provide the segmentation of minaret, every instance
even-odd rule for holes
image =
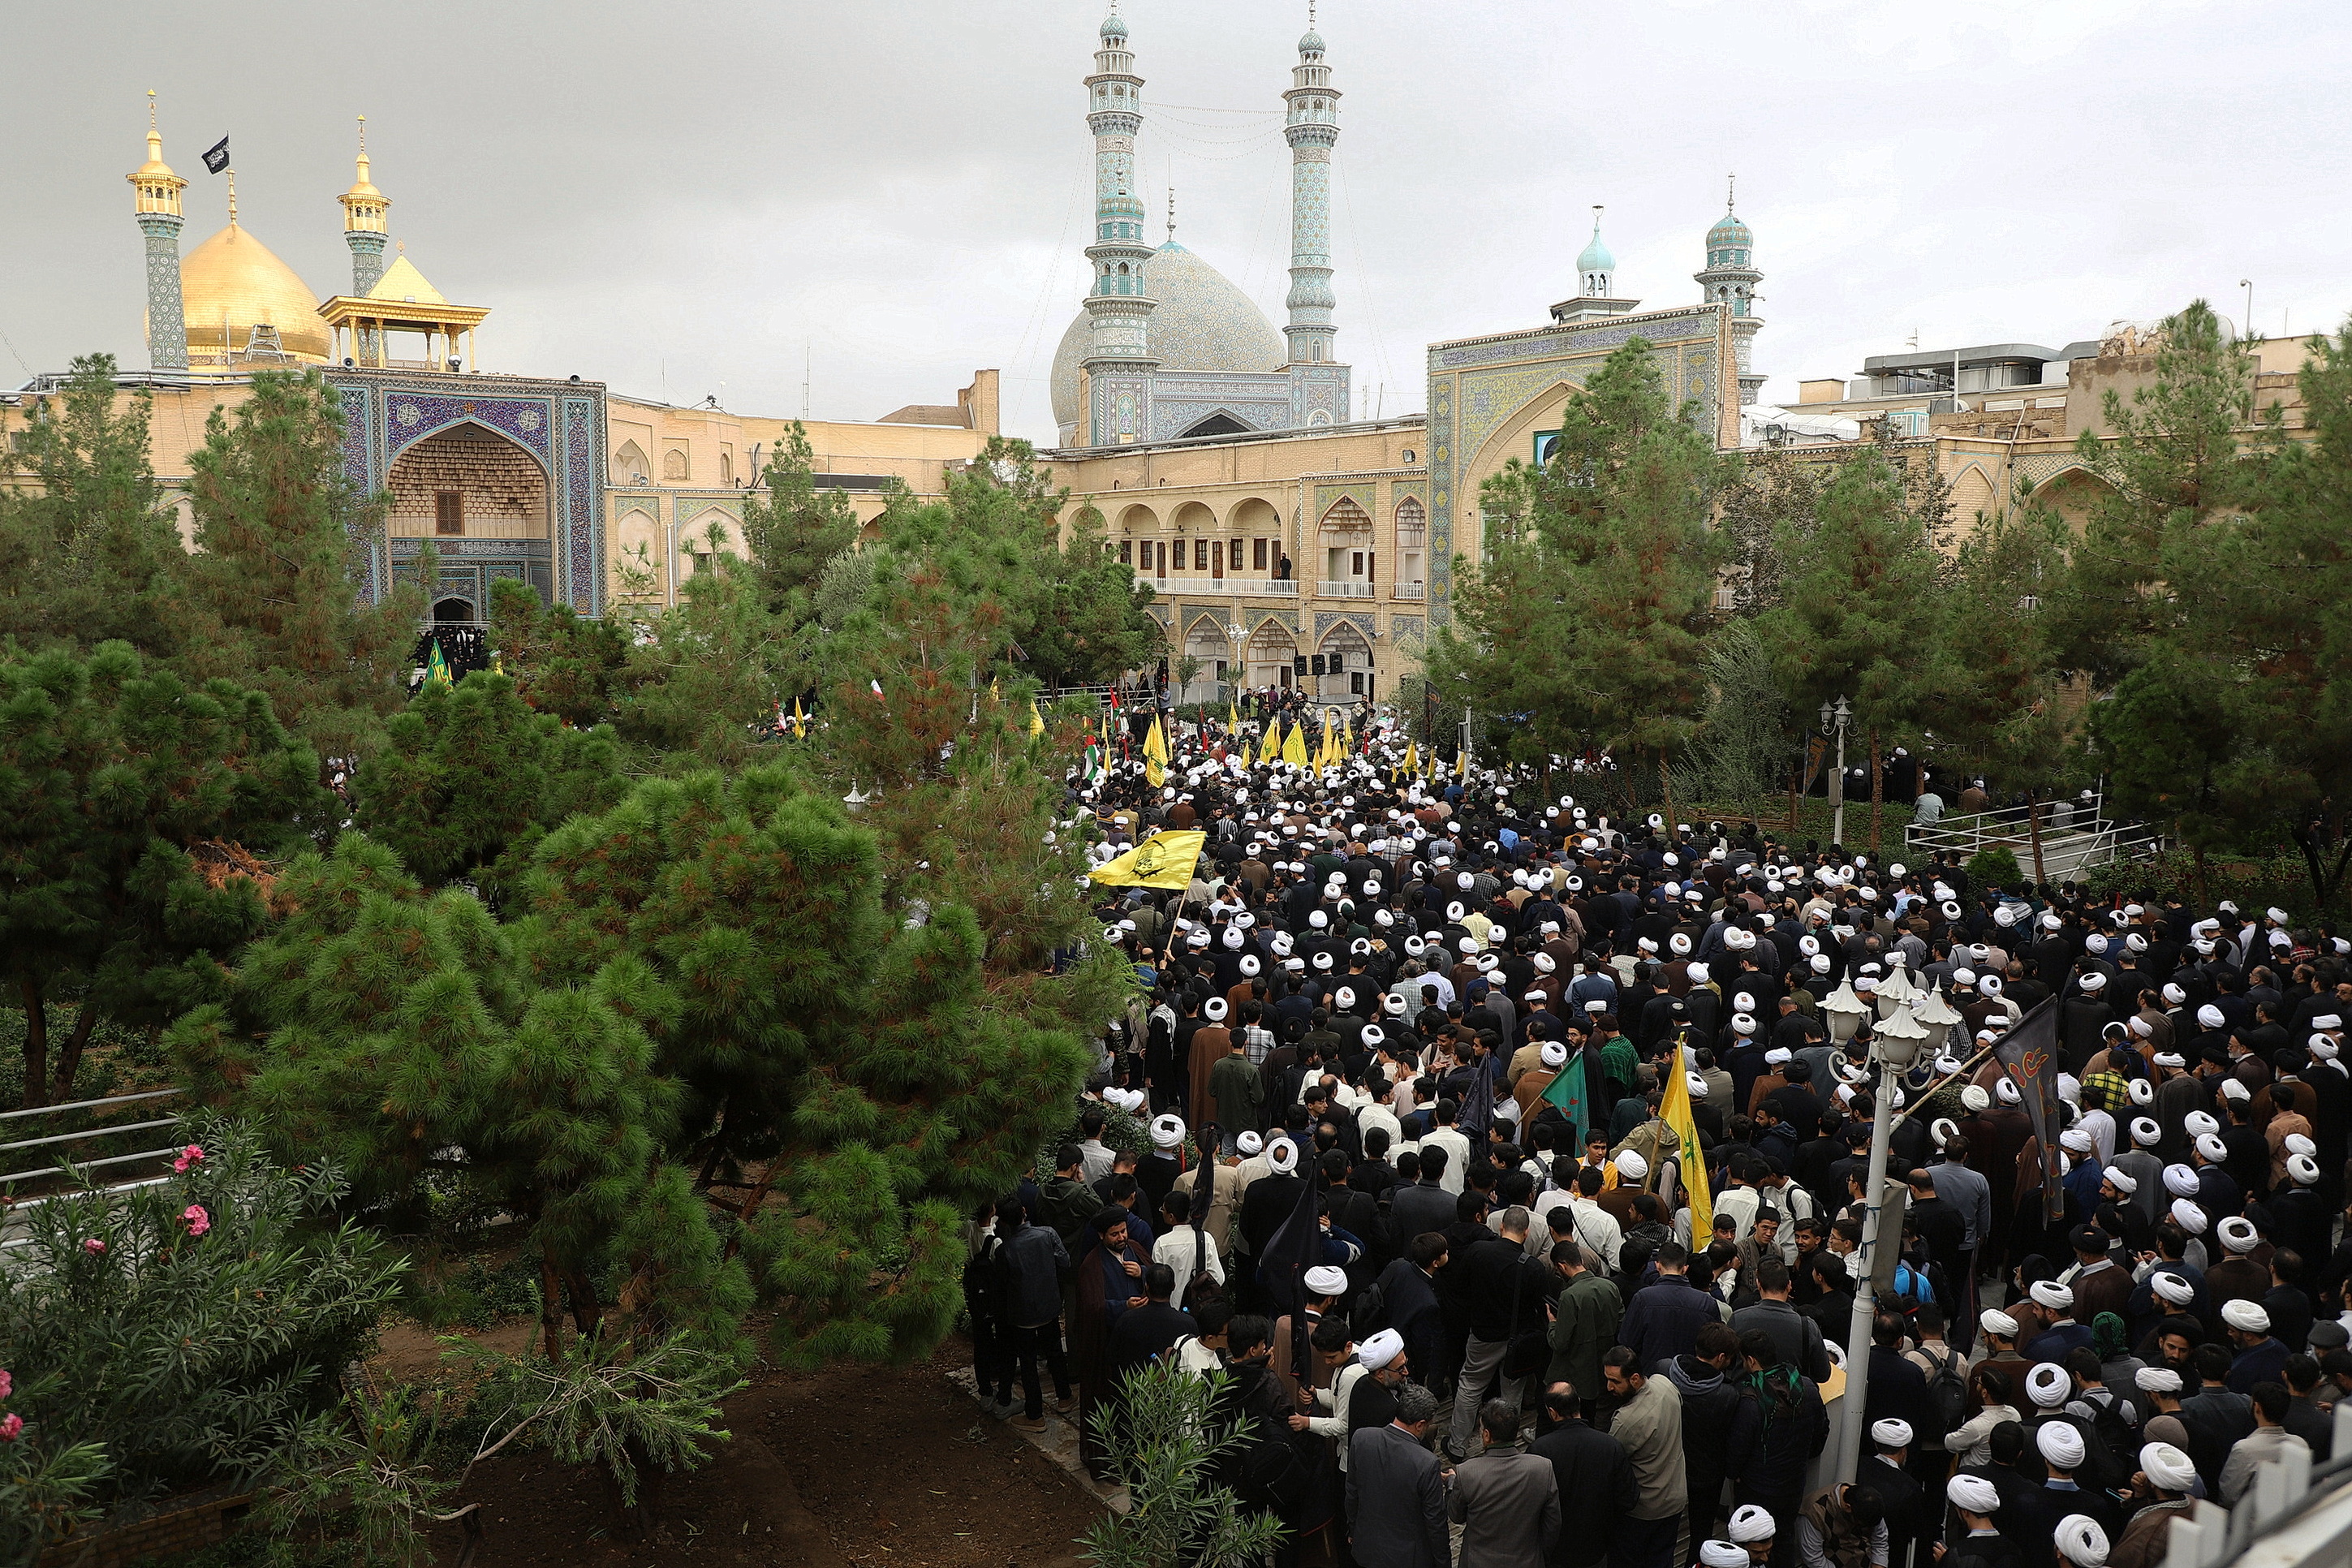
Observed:
[[[1575,260],[1580,288],[1577,296],[1550,307],[1554,322],[1566,323],[1628,313],[1638,308],[1639,300],[1616,297],[1613,256],[1601,236],[1602,206],[1595,205],[1593,235]]]
[[[1091,319],[1091,342],[1084,362],[1091,406],[1079,422],[1097,446],[1140,437],[1145,431],[1139,395],[1122,415],[1113,415],[1092,385],[1104,374],[1145,373],[1157,365],[1149,347],[1148,324],[1155,301],[1147,294],[1145,268],[1154,251],[1145,234],[1147,213],[1136,188],[1134,146],[1140,125],[1140,78],[1134,73],[1125,23],[1115,11],[1102,23],[1095,71],[1085,79],[1089,92],[1088,122],[1096,141],[1097,211],[1095,237],[1085,252],[1091,265],[1091,288],[1084,304]]]
[[[184,224],[181,194],[187,183],[163,163],[161,138],[155,117],[154,92],[150,91],[151,125],[147,136],[148,155],[145,163],[127,179],[134,185],[137,224],[145,239],[148,286],[147,334],[152,369],[185,370],[189,364],[178,239]]]
[[[1752,372],[1752,341],[1762,323],[1752,315],[1757,288],[1763,275],[1754,267],[1752,231],[1736,216],[1736,180],[1727,187],[1726,214],[1708,231],[1706,240],[1706,266],[1694,276],[1702,286],[1704,303],[1727,306],[1732,316],[1736,363],[1743,405],[1755,402],[1766,378]]]
[[[352,295],[364,298],[380,279],[384,269],[383,257],[388,237],[387,215],[390,202],[371,182],[371,164],[364,142],[364,116],[359,116],[359,147],[354,184],[338,199],[346,210],[345,238],[352,257]]]
[[[1293,167],[1292,251],[1286,333],[1290,363],[1328,363],[1336,359],[1329,214],[1330,161],[1339,132],[1337,121],[1339,92],[1330,86],[1330,69],[1324,62],[1325,43],[1315,30],[1311,1],[1308,31],[1298,40],[1299,63],[1293,68],[1294,85],[1284,93],[1287,107],[1285,135],[1291,150]]]

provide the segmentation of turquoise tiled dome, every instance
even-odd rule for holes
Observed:
[[[1158,248],[1145,273],[1146,292],[1157,304],[1149,320],[1148,342],[1163,372],[1266,372],[1280,368],[1288,359],[1284,340],[1247,295],[1198,255],[1171,240]],[[1081,309],[1060,342],[1049,377],[1054,418],[1066,435],[1078,423],[1078,370],[1089,345],[1090,317]]]
[[[1601,272],[1614,272],[1614,257],[1601,239],[1596,225],[1594,235],[1577,258],[1577,268],[1580,273]]]

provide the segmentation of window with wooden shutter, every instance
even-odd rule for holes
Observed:
[[[454,489],[435,492],[436,532],[441,535],[457,535],[463,533],[463,514],[462,493]]]

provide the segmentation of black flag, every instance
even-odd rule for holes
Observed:
[[[229,162],[229,142],[225,136],[219,142],[203,153],[203,161],[207,171],[212,174],[219,174],[227,168]]]
[[[1325,1239],[1320,1222],[1320,1201],[1311,1166],[1303,1173],[1302,1189],[1293,1211],[1269,1240],[1258,1265],[1259,1281],[1278,1312],[1291,1317],[1294,1340],[1291,1366],[1301,1388],[1313,1386],[1313,1374],[1305,1310],[1308,1296],[1304,1279],[1307,1270],[1321,1263]]]
[[[2058,1134],[2063,1128],[2058,1106],[2057,997],[2052,996],[2035,1007],[1993,1046],[1993,1057],[2016,1087],[2040,1146],[2043,1168],[2042,1194],[2045,1217],[2053,1223],[2063,1215],[2063,1193],[2060,1186]]]

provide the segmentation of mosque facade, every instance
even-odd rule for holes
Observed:
[[[1479,486],[1511,458],[1540,460],[1564,406],[1611,353],[1638,335],[1670,390],[1731,447],[1758,387],[1755,239],[1730,206],[1706,232],[1695,300],[1648,310],[1624,289],[1596,217],[1566,299],[1492,333],[1427,347],[1425,415],[1354,420],[1329,210],[1341,92],[1327,43],[1309,25],[1281,94],[1291,199],[1289,284],[1280,328],[1206,258],[1167,237],[1152,244],[1134,161],[1145,85],[1127,23],[1115,13],[1102,24],[1083,88],[1097,180],[1086,292],[1053,360],[1050,392],[1058,443],[1041,457],[1070,495],[1065,522],[1097,521],[1108,549],[1155,591],[1171,666],[1198,665],[1182,696],[1209,700],[1240,684],[1286,686],[1339,702],[1392,697],[1452,607],[1454,561],[1486,552]],[[256,369],[317,366],[345,410],[347,473],[357,488],[390,496],[390,526],[367,565],[370,593],[413,574],[428,538],[440,562],[432,595],[436,619],[479,620],[497,580],[516,580],[591,616],[674,603],[685,580],[740,542],[743,492],[793,420],[622,396],[594,379],[493,374],[481,362],[487,308],[453,302],[393,237],[392,199],[374,184],[362,133],[352,185],[336,198],[352,268],[348,288],[321,299],[237,218],[231,171],[226,226],[182,255],[184,181],[169,167],[151,111],[147,160],[130,177],[144,250],[156,473],[168,489],[182,483],[211,407],[242,402]],[[872,421],[806,421],[819,475],[870,521],[894,482],[931,496],[999,430],[997,372],[980,371],[951,404],[908,406]]]

